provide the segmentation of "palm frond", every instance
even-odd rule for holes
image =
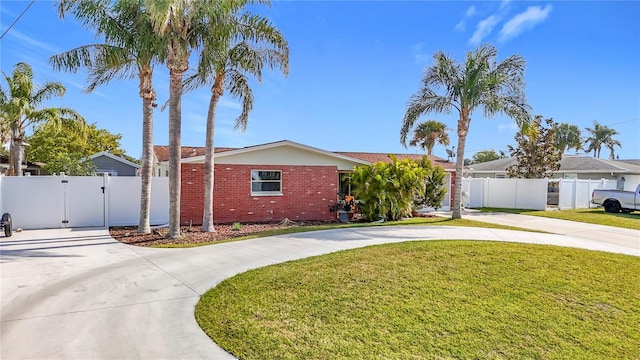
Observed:
[[[401,131],[401,143],[406,145],[406,139],[409,132],[419,117],[425,114],[434,112],[439,113],[450,113],[453,108],[459,109],[459,106],[448,96],[439,95],[429,88],[423,88],[410,97],[402,124]]]
[[[234,129],[239,129],[243,132],[245,131],[248,123],[248,116],[252,109],[254,100],[252,91],[249,85],[249,79],[241,72],[233,69],[228,71],[225,78],[226,82],[225,86],[231,96],[240,99],[242,103],[242,110],[240,115],[235,119]]]

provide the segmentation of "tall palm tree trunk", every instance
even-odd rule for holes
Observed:
[[[462,219],[461,210],[462,180],[463,175],[464,153],[466,138],[468,133],[470,120],[467,109],[462,109],[459,122],[458,123],[458,144],[456,158],[456,166],[454,186],[454,195],[452,219]]]
[[[17,127],[13,127],[11,130],[11,135],[12,137],[10,147],[11,162],[10,163],[9,174],[12,176],[22,176],[22,151],[24,140],[24,129]]]
[[[169,109],[169,186],[170,190],[169,231],[166,238],[177,238],[181,237],[180,230],[181,178],[181,114],[182,72],[174,66],[170,66],[170,86]]]
[[[205,172],[204,187],[205,187],[203,219],[202,231],[207,232],[214,232],[213,217],[214,177],[214,141],[215,119],[215,112],[220,98],[223,94],[224,90],[225,74],[223,70],[216,73],[209,106],[206,129],[205,158]]]
[[[139,88],[143,103],[142,158],[140,209],[140,215],[137,233],[148,233],[151,231],[150,226],[150,214],[151,190],[153,171],[153,109],[155,105],[156,95],[152,85],[152,68],[140,70],[139,79],[140,83]]]
[[[16,150],[15,152],[16,144],[15,146],[13,139],[10,143],[9,167],[7,175],[10,176],[18,176],[18,174],[16,174]]]

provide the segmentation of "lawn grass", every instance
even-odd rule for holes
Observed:
[[[535,232],[542,232],[534,230],[517,227],[495,224],[467,219],[453,219],[446,217],[416,217],[395,221],[390,221],[379,223],[336,223],[308,226],[295,226],[284,228],[268,230],[253,234],[220,241],[180,244],[164,244],[152,246],[158,248],[183,248],[203,246],[227,242],[245,240],[264,237],[312,231],[327,230],[345,228],[354,228],[378,226],[417,225],[457,226],[489,228]]]
[[[502,212],[536,216],[560,219],[594,224],[611,226],[631,229],[640,230],[640,213],[606,213],[603,208],[587,209],[575,209],[551,211],[516,209],[486,208],[482,208],[478,210],[485,212]]]
[[[425,241],[374,246],[284,263],[250,271],[228,279],[202,297],[194,310],[198,323],[217,344],[241,359],[425,359],[442,358],[635,359],[640,358],[640,289],[640,258],[578,249],[524,244],[470,241]]]

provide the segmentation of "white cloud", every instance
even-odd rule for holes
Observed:
[[[47,51],[51,53],[59,53],[62,51],[55,47],[50,46],[31,37],[18,31],[18,30],[13,29],[7,34],[27,44],[41,49]]]
[[[518,125],[514,122],[512,122],[508,124],[500,124],[498,127],[499,134],[500,133],[508,132],[511,133],[515,133],[518,129]]]
[[[465,15],[467,17],[471,17],[477,14],[478,13],[475,7],[476,6],[471,6],[466,10]]]
[[[469,40],[469,44],[475,45],[479,44],[484,38],[490,34],[494,26],[499,22],[500,18],[496,15],[492,15],[487,18],[479,22],[477,26],[476,30],[472,36]]]
[[[499,41],[505,41],[517,36],[523,32],[531,29],[537,24],[545,20],[552,10],[553,6],[549,4],[542,8],[539,6],[531,6],[527,8],[527,10],[514,16],[514,17],[504,24],[500,32]]]
[[[429,61],[430,57],[430,56],[423,48],[423,44],[421,43],[417,43],[411,46],[411,51],[413,58],[416,63],[425,63]]]
[[[469,18],[474,16],[478,14],[476,7],[472,5],[465,11],[465,15],[463,19],[458,23],[455,25],[454,30],[456,31],[463,32],[467,29],[466,28],[465,18]]]
[[[500,9],[504,9],[509,3],[512,0],[502,0],[500,5]]]

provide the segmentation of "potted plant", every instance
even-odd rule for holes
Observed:
[[[353,208],[353,200],[348,202],[343,200],[339,200],[336,204],[330,206],[329,211],[332,212],[337,212],[339,221],[344,222],[348,222],[349,220],[349,214],[350,212]]]

